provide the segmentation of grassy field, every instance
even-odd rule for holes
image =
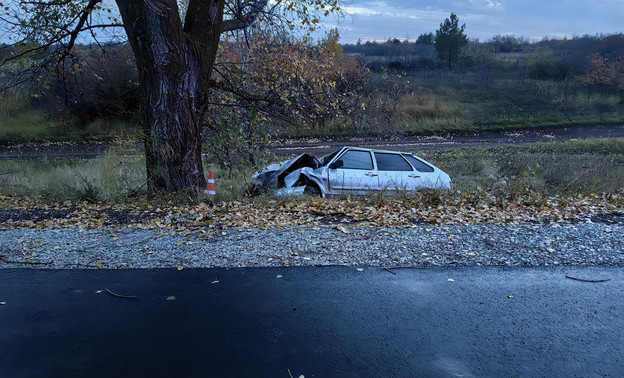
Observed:
[[[603,124],[624,122],[624,103],[621,98],[613,93],[590,92],[574,83],[531,79],[521,80],[512,76],[493,77],[487,82],[477,73],[465,73],[436,81],[421,77],[411,78],[418,90],[430,93],[438,98],[440,111],[438,116],[419,122],[422,118],[412,117],[412,125],[405,123],[405,134],[417,134],[438,133],[444,131],[464,131],[505,130],[557,125]]]
[[[501,72],[494,74],[486,81],[482,73],[468,72],[426,72],[421,73],[392,74],[386,73],[374,73],[369,92],[375,93],[375,88],[387,85],[393,88],[393,92],[386,95],[379,94],[362,99],[368,105],[360,118],[352,119],[339,118],[320,126],[307,126],[295,125],[281,129],[277,136],[285,138],[314,138],[368,136],[384,137],[389,135],[408,136],[487,131],[505,131],[553,126],[570,126],[594,124],[624,124],[624,101],[622,97],[610,92],[592,91],[577,83],[548,80],[522,79],[515,73]]]
[[[27,142],[46,142],[88,140],[109,140],[117,138],[138,135],[137,125],[127,123],[112,119],[108,120],[104,119],[95,120],[81,127],[61,123],[52,117],[54,116],[33,108],[20,98],[2,97],[0,101],[0,145]]]
[[[419,154],[425,158],[433,162],[451,175],[457,189],[470,192],[488,192],[511,197],[533,192],[549,195],[566,195],[600,193],[612,193],[620,191],[624,188],[624,139],[590,139],[589,140],[507,147],[451,149],[436,151],[429,151]]]
[[[571,196],[598,193],[618,193],[624,188],[624,139],[619,139],[589,140],[507,147],[449,149],[416,153],[435,164],[451,175],[455,190],[472,193],[486,193],[511,198],[530,194]],[[25,160],[3,162],[0,169],[0,194],[15,196],[43,196],[52,200],[73,199],[114,201],[131,196],[145,196],[145,162],[143,157],[128,156],[128,146],[115,146],[100,159],[82,160],[29,161]],[[208,168],[217,172],[217,202],[246,199],[246,191],[252,184],[253,166],[243,170],[224,171],[207,164]],[[184,200],[199,201],[199,196]]]
[[[624,123],[624,97],[612,88],[591,88],[571,77],[565,80],[532,78],[517,63],[514,53],[500,55],[489,70],[484,68],[452,71],[439,69],[405,72],[389,70],[368,71],[363,90],[355,95],[355,106],[337,117],[328,119],[321,123],[290,123],[271,120],[257,130],[279,139],[314,138],[326,139],[331,138],[407,136],[487,131],[505,131],[538,127]],[[98,140],[115,138],[120,135],[138,137],[136,124],[114,120],[101,119],[77,125],[61,121],[57,115],[45,113],[24,97],[2,97],[0,101],[0,144],[34,141]]]

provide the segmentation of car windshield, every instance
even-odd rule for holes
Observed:
[[[336,155],[337,153],[341,151],[341,149],[339,149],[321,158],[321,162],[320,166],[324,166],[328,164]]]

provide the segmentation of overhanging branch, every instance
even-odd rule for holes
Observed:
[[[260,94],[248,92],[238,87],[232,85],[224,84],[222,81],[210,80],[210,87],[222,90],[233,94],[239,97],[244,100],[248,101],[257,102],[264,102],[275,105],[280,104],[281,101],[273,96],[271,96],[268,94]]]
[[[76,26],[69,34],[70,39],[67,45],[64,46],[64,50],[58,60],[63,60],[70,52],[74,45],[78,36],[83,29],[86,22],[97,4],[103,1],[101,0],[90,0],[80,16],[78,23]]]
[[[257,18],[261,14],[268,3],[268,0],[251,0],[237,3],[238,7],[230,7],[234,18],[223,21],[221,32],[233,31],[249,27]]]

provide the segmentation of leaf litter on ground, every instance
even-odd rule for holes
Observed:
[[[424,193],[406,197],[360,198],[313,199],[305,198],[256,200],[252,199],[217,203],[209,205],[203,204],[183,205],[172,202],[160,203],[154,200],[141,199],[120,202],[52,201],[39,197],[13,197],[0,195],[0,230],[25,228],[36,229],[74,228],[89,229],[108,227],[119,229],[157,229],[166,234],[180,234],[201,233],[227,236],[227,228],[241,229],[298,226],[303,225],[313,227],[324,225],[335,221],[334,228],[344,234],[352,232],[343,223],[344,219],[349,219],[349,226],[412,227],[423,225],[435,226],[446,225],[568,223],[582,222],[597,216],[609,217],[624,213],[624,191],[619,193],[546,197],[535,193],[510,199],[484,194],[442,192],[434,196]],[[46,216],[46,214],[64,214],[64,216]]]

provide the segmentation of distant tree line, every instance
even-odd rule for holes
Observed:
[[[537,42],[530,42],[527,38],[510,35],[496,35],[488,41],[469,40],[460,50],[453,65],[455,69],[470,70],[489,65],[496,65],[496,57],[526,68],[527,77],[539,79],[568,80],[587,74],[596,69],[604,70],[609,66],[611,71],[618,71],[617,67],[624,59],[624,33],[613,34],[585,35],[565,39],[545,38]],[[373,71],[393,70],[407,72],[414,72],[448,68],[448,60],[439,58],[434,46],[435,40],[433,33],[420,34],[416,41],[403,41],[397,44],[391,40],[387,42],[369,42],[343,45],[344,53],[361,57]],[[598,79],[596,73],[592,82],[601,83],[613,82],[618,80],[605,77]],[[608,77],[619,76],[612,72]]]
[[[499,78],[523,85],[531,80],[551,82],[566,88],[574,87],[576,92],[621,94],[624,89],[624,34],[583,35],[567,39],[544,38],[536,43],[515,35],[497,35],[486,41],[468,40],[458,19],[453,13],[435,32],[423,33],[414,41],[391,38],[383,42],[369,41],[340,45],[338,31],[332,31],[322,40],[304,42],[265,30],[238,36],[232,35],[223,38],[212,78],[216,85],[211,102],[207,104],[207,123],[206,141],[224,165],[233,166],[236,159],[256,160],[256,146],[264,143],[265,137],[277,133],[284,127],[302,127],[318,130],[332,123],[359,130],[374,117],[379,116],[379,124],[386,124],[401,106],[401,97],[413,96],[414,90],[406,77],[408,73],[416,74],[425,81],[444,76],[453,81],[457,73],[467,73],[480,85],[486,85]],[[0,70],[0,82],[25,80],[21,85],[29,106],[52,115],[62,126],[80,128],[99,119],[116,119],[130,123],[136,122],[141,112],[139,81],[132,51],[127,44],[101,46],[95,45],[77,45],[73,57],[55,70],[43,71],[27,80],[18,74],[22,67],[31,63],[27,59],[14,61]],[[236,95],[218,88],[226,79],[228,87],[244,89],[246,93],[268,93],[274,101],[260,104],[252,98],[235,99]],[[0,62],[19,53],[19,47],[0,44]],[[432,112],[439,112],[438,105],[433,101]]]
[[[417,72],[448,69],[448,62],[440,60],[435,48],[435,33],[421,34],[416,41],[390,39],[385,42],[370,42],[339,45],[337,33],[330,33],[329,37],[314,46],[297,45],[285,40],[279,41],[269,36],[255,36],[250,46],[256,54],[274,54],[285,59],[271,59],[273,66],[254,66],[258,71],[251,75],[257,82],[248,81],[239,85],[252,86],[273,85],[283,91],[281,96],[288,101],[299,103],[292,109],[307,109],[304,121],[313,127],[341,113],[353,113],[358,107],[353,97],[347,95],[361,92],[368,81],[367,68],[374,72]],[[502,70],[516,70],[518,77],[546,80],[575,81],[597,90],[621,91],[624,87],[624,34],[611,34],[558,39],[545,38],[538,42],[531,43],[523,37],[497,35],[485,42],[470,41],[461,49],[453,68],[465,71],[483,71],[486,76]],[[130,49],[127,45],[105,46],[79,45],[76,62],[66,64],[58,71],[42,73],[23,84],[24,92],[30,93],[29,100],[33,107],[44,111],[63,124],[81,127],[97,119],[115,119],[134,123],[140,110],[138,76]],[[247,45],[227,39],[219,62],[221,70],[238,69],[241,49]],[[304,61],[299,76],[287,80],[279,75],[279,65],[289,61],[288,56]],[[0,75],[0,81],[17,80],[10,67],[4,67]],[[15,47],[0,44],[0,60],[15,53]],[[245,110],[246,117],[257,121],[258,115],[274,110],[259,108],[253,111]],[[234,113],[226,107],[229,118]],[[223,114],[223,110],[215,110],[216,114]],[[235,61],[231,67],[227,61]],[[241,123],[239,119],[231,124]]]

